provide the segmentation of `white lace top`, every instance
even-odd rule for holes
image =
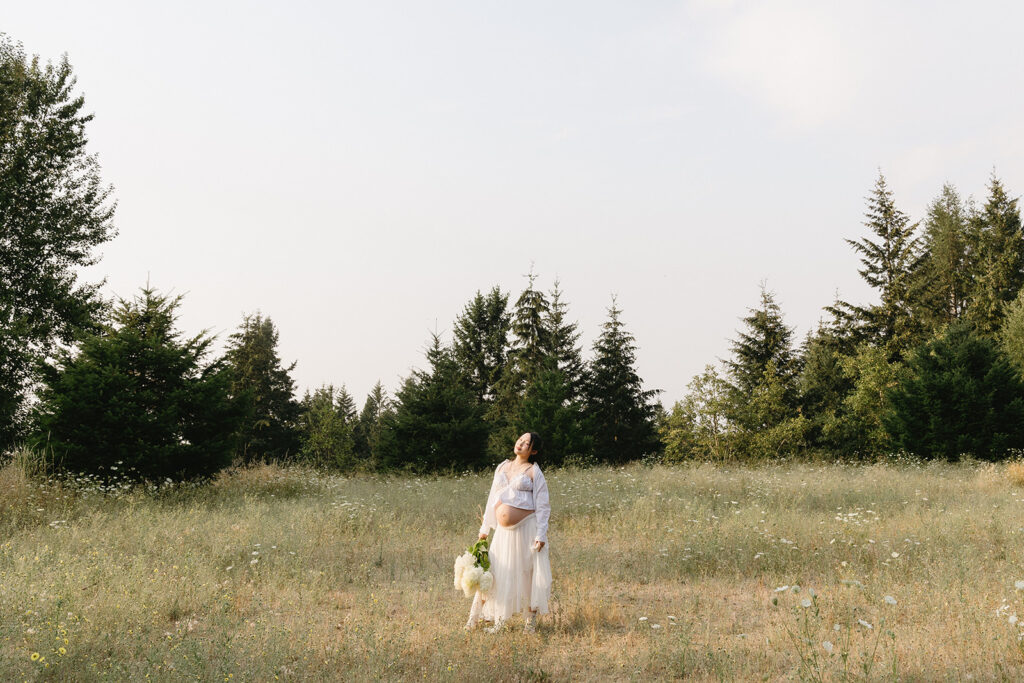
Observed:
[[[497,467],[492,484],[484,514],[483,524],[480,529],[480,534],[488,534],[492,528],[496,528],[496,507],[500,502],[520,509],[536,511],[537,531],[536,540],[547,543],[547,532],[551,509],[547,484],[543,474],[536,464],[532,464],[533,474],[532,480],[527,471],[517,475],[510,481],[504,471],[510,461],[506,460]]]

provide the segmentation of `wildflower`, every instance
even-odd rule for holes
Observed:
[[[790,588],[791,592],[795,594],[799,593],[800,589],[800,585],[796,584],[798,585],[794,585]]]
[[[834,624],[833,626],[833,630],[836,632],[838,632],[841,630],[841,626],[838,624]]]
[[[804,608],[808,608],[812,605],[812,601],[806,598],[801,601],[801,606]]]
[[[1018,621],[1018,617],[1015,613],[1008,618],[1008,622],[1012,625],[1016,625]]]
[[[790,588],[790,586],[788,585],[783,585],[785,586],[778,587],[773,591],[776,593],[784,592]]]
[[[1024,590],[1024,580],[1019,580],[1015,582],[1015,589],[1018,590]]]
[[[59,654],[63,656],[64,655],[66,654],[66,648],[62,647],[61,646],[58,650]]]
[[[884,598],[884,602],[890,605],[896,605],[897,603],[896,599],[894,597],[890,595],[886,595]]]
[[[866,628],[871,629],[874,627],[866,621],[862,619],[859,619],[858,623],[862,626]]]
[[[640,617],[639,617],[638,621],[641,622],[646,622],[648,621],[648,617],[644,616]]]
[[[894,552],[891,553],[891,557],[894,559],[899,557],[899,553],[894,551]]]
[[[668,619],[672,621],[675,621],[676,619],[677,618],[673,615],[668,615]]]
[[[37,652],[33,652],[30,657],[31,661],[38,661],[41,655]]]
[[[259,562],[258,558],[255,558],[250,561],[250,565],[254,565],[258,563]]]
[[[833,650],[833,644],[829,641],[823,641],[822,644],[823,649],[829,654],[832,654]]]
[[[651,628],[654,629],[660,629],[661,627],[661,625],[656,623],[655,624],[651,624]]]

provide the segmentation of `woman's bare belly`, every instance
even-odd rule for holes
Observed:
[[[499,503],[496,509],[496,517],[499,524],[506,527],[513,526],[529,515],[533,513],[533,510],[527,510],[511,506],[504,503]]]

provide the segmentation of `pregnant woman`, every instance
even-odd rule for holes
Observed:
[[[480,532],[480,539],[486,538],[492,528],[496,530],[489,547],[489,556],[495,584],[485,602],[477,593],[466,629],[474,628],[481,617],[494,621],[488,632],[498,632],[513,614],[524,613],[526,632],[536,631],[536,615],[548,613],[551,575],[547,538],[550,504],[547,485],[541,470],[532,459],[541,451],[541,437],[535,433],[523,433],[514,446],[515,460],[504,460],[496,469]]]

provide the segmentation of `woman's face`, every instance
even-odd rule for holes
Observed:
[[[530,433],[525,433],[520,436],[515,445],[514,451],[517,456],[526,457],[531,454],[531,438]]]

